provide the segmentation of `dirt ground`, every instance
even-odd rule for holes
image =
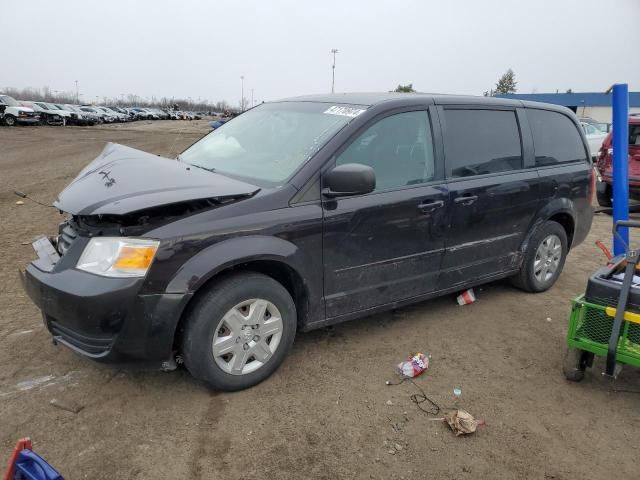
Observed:
[[[181,369],[170,373],[129,371],[98,365],[52,344],[38,312],[21,289],[17,273],[33,256],[30,241],[37,234],[56,232],[58,212],[27,201],[19,207],[12,190],[21,190],[46,204],[111,140],[162,155],[175,154],[208,130],[206,122],[163,122],[97,127],[38,127],[0,128],[0,208],[3,254],[0,270],[0,464],[20,437],[31,436],[37,449],[69,479],[294,479],[307,478],[336,479],[564,479],[639,478],[635,446],[640,445],[640,371],[628,367],[614,384],[602,377],[603,362],[597,363],[580,385],[566,382],[561,372],[570,299],[583,291],[588,277],[605,259],[593,242],[598,238],[610,242],[611,217],[597,214],[588,240],[569,254],[564,272],[553,290],[537,295],[523,293],[500,281],[476,290],[478,302],[460,308],[451,296],[298,336],[292,353],[272,378],[250,390],[231,394],[211,393]],[[473,436],[456,438],[443,423],[420,411],[409,399],[417,390],[409,383],[388,387],[384,381],[394,378],[394,366],[412,350],[431,353],[431,368],[415,381],[441,407],[454,405],[454,386],[463,389],[459,404],[487,423]],[[78,414],[63,410],[50,404],[51,400],[84,407]]]

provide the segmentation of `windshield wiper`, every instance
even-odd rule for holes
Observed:
[[[215,172],[215,168],[208,168],[200,165],[194,164],[189,163],[184,161],[181,157],[181,155],[177,155],[176,160],[180,162],[185,163],[190,166],[192,166],[211,172]]]

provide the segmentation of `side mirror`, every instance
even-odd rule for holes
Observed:
[[[372,192],[375,188],[376,183],[375,178],[375,173],[372,167],[362,164],[352,163],[337,166],[325,174],[323,180],[323,195],[330,197],[364,194]]]

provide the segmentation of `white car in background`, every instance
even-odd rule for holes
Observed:
[[[593,125],[589,123],[584,122],[580,122],[581,125],[585,133],[590,150],[591,157],[594,158],[596,157],[601,146],[604,140],[608,134],[600,130]]]
[[[18,123],[31,124],[40,123],[40,116],[31,108],[20,105],[13,97],[6,95],[0,94],[0,121],[2,119],[7,126],[13,126]]]

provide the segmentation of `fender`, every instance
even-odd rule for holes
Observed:
[[[287,265],[299,273],[302,278],[308,279],[313,278],[312,272],[306,272],[304,255],[293,243],[277,237],[261,235],[248,236],[231,238],[215,244],[200,252],[186,262],[178,271],[166,288],[166,293],[192,293],[218,273],[232,266],[254,260],[277,260]]]
[[[556,198],[545,204],[542,209],[540,209],[530,224],[529,229],[520,247],[520,251],[524,254],[529,245],[531,239],[543,223],[553,216],[559,213],[568,214],[572,219],[574,226],[574,230],[577,223],[575,214],[573,201],[565,197],[559,197],[561,198]]]

